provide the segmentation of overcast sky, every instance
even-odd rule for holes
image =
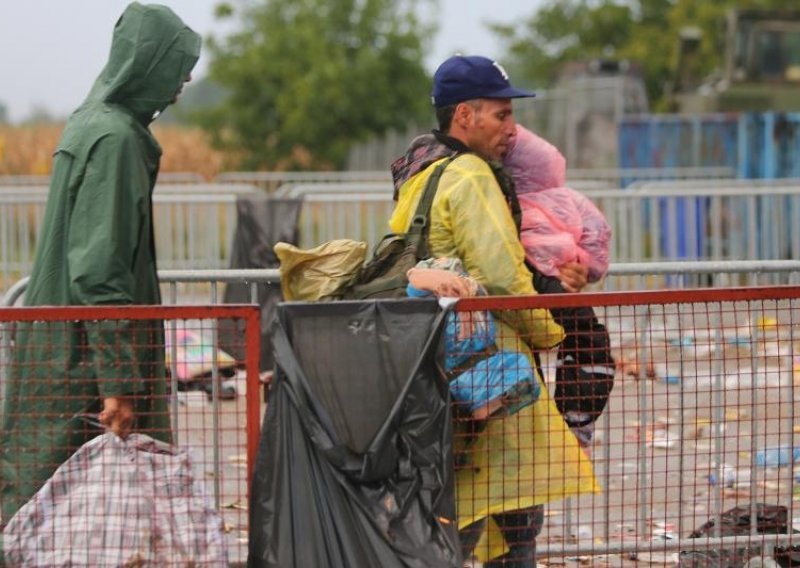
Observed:
[[[130,0],[2,0],[2,16],[0,20],[0,102],[6,105],[11,122],[17,122],[30,115],[34,109],[42,108],[56,116],[65,116],[80,104],[106,60],[114,24]],[[520,21],[533,13],[540,0],[440,0],[440,29],[425,65],[432,71],[439,62],[456,51],[500,58],[501,49],[485,26],[486,21],[505,23]],[[222,34],[226,29],[213,19],[213,8],[220,0],[160,0],[176,11],[188,25],[204,36]],[[204,77],[207,64],[206,57],[202,54],[194,73],[196,77]]]

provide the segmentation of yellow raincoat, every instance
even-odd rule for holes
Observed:
[[[457,503],[459,529],[492,514],[526,508],[582,493],[599,491],[591,464],[566,426],[546,388],[542,384],[542,394],[536,403],[511,416],[489,422],[487,427],[469,447],[470,466],[457,471]],[[535,295],[531,274],[524,263],[524,255],[510,211],[492,170],[484,160],[473,154],[463,154],[447,166],[441,178],[432,206],[430,218],[429,249],[432,257],[460,257],[468,273],[478,280],[491,295]],[[498,313],[498,346],[502,349],[522,351],[531,357],[530,348],[547,349],[557,345],[564,337],[563,329],[553,320],[550,311],[540,309]],[[408,180],[400,189],[397,205],[390,220],[391,231],[406,232],[428,178],[438,161]]]

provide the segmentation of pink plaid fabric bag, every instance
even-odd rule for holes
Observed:
[[[133,434],[124,440],[109,432],[85,443],[71,458],[61,465],[42,488],[8,523],[3,532],[5,560],[9,567],[57,566],[228,567],[221,516],[207,504],[202,486],[194,478],[188,453],[142,434]]]

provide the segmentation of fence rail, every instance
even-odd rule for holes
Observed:
[[[549,503],[537,549],[540,557],[584,557],[584,561],[608,561],[621,566],[635,565],[633,559],[670,563],[675,553],[717,555],[748,548],[747,554],[772,554],[773,548],[799,544],[791,533],[763,535],[754,525],[737,538],[725,534],[723,513],[735,506],[745,507],[755,519],[755,502],[784,506],[789,524],[796,513],[792,498],[795,488],[793,448],[800,447],[796,387],[800,354],[800,286],[725,288],[714,286],[707,289],[667,290],[463,299],[454,308],[467,316],[487,309],[498,315],[527,314],[527,309],[592,306],[608,330],[617,367],[616,382],[608,407],[598,422],[591,454],[601,491]],[[40,321],[50,309],[65,321],[111,317],[167,320],[166,331],[200,328],[199,321],[215,321],[240,312],[241,306],[114,307],[107,315],[96,307],[0,309],[0,319],[6,324],[24,319]],[[180,439],[189,444],[205,429],[208,461],[230,471],[226,456],[240,446],[250,456],[258,431],[251,427],[234,447],[212,433],[235,406],[237,415],[258,416],[260,401],[249,397],[259,393],[257,364],[248,359],[247,412],[225,400],[189,425]],[[799,274],[800,261],[719,263],[694,262],[615,265],[610,272],[616,277],[707,274]],[[202,285],[207,295],[192,295],[196,301],[217,303],[217,285],[244,283],[255,284],[279,282],[278,270],[160,271],[170,301],[185,301],[179,286]],[[556,368],[556,352],[542,352],[544,375],[552,393]],[[253,307],[247,309],[249,341],[257,343],[261,317]],[[222,482],[219,501],[225,515],[242,513]],[[700,538],[689,538],[690,533],[710,520],[720,528]],[[13,304],[25,290],[22,280],[3,299]],[[246,535],[235,531],[229,537],[242,552]],[[175,377],[181,357],[173,350],[170,363]],[[503,483],[526,483],[513,477]]]
[[[611,263],[605,281],[590,288],[595,291],[630,291],[672,288],[728,287],[735,285],[747,285],[756,286],[800,283],[800,260],[763,260],[759,261],[690,261],[668,262]],[[209,269],[191,270],[163,269],[158,271],[165,301],[172,304],[185,303],[221,303],[222,293],[221,287],[227,284],[243,284],[249,286],[249,296],[252,303],[258,303],[258,286],[262,284],[278,286],[280,282],[280,269]],[[0,307],[16,306],[22,299],[29,280],[27,276],[13,283],[0,298]]]
[[[783,185],[759,186],[755,192],[753,187],[675,188],[625,190],[619,189],[588,189],[584,192],[605,215],[613,231],[610,256],[614,262],[628,262],[694,259],[723,260],[767,258],[771,259],[794,258],[800,254],[800,186],[787,183]],[[349,238],[366,241],[372,248],[387,231],[385,221],[390,216],[393,205],[388,193],[370,192],[344,192],[339,188],[329,193],[321,187],[306,195],[302,213],[300,245],[307,248],[335,238]]]
[[[609,181],[619,175],[646,178],[646,170],[614,170],[589,172],[576,170],[573,184],[591,198],[605,214],[614,232],[610,259],[616,262],[628,262],[694,259],[720,260],[750,258],[796,258],[800,252],[800,180],[753,181],[729,180],[655,181],[625,190],[608,188]],[[220,269],[229,266],[232,241],[238,219],[236,204],[240,196],[252,199],[303,198],[300,216],[300,247],[310,248],[330,239],[347,238],[366,241],[371,249],[388,230],[387,221],[393,208],[391,182],[376,172],[302,172],[294,175],[284,172],[253,172],[241,174],[231,173],[212,183],[159,182],[154,195],[157,252],[161,266],[172,269]],[[30,271],[47,199],[47,187],[37,178],[31,185],[0,184],[0,287],[7,286]],[[277,184],[271,197],[265,196],[261,179]],[[670,175],[666,172],[651,171],[652,177]],[[671,175],[682,175],[677,169]]]
[[[797,398],[800,315],[800,286],[783,286],[524,297],[462,299],[454,309],[476,319],[481,310],[490,310],[500,318],[535,307],[561,308],[592,306],[607,328],[617,365],[616,384],[608,406],[595,428],[596,439],[589,452],[602,489],[598,494],[587,493],[547,505],[544,527],[537,546],[538,557],[581,557],[584,562],[634,566],[636,560],[673,565],[742,565],[750,556],[772,555],[775,548],[800,544],[791,533],[797,509],[792,498],[797,492],[793,466],[800,455],[797,423],[800,417]],[[767,528],[754,522],[734,530],[724,513],[736,507],[751,519],[762,517],[757,502],[782,508],[781,521]],[[554,352],[543,353],[543,366],[552,395],[558,364]],[[535,481],[506,475],[506,494]]]

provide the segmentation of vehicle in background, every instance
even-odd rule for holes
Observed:
[[[686,114],[697,114],[715,112],[784,112],[800,110],[800,11],[755,9],[736,9],[728,12],[724,24],[723,64],[719,70],[707,77],[698,77],[696,56],[703,38],[699,29],[690,27],[682,29],[679,40],[679,62],[671,98],[672,110]]]
[[[623,59],[607,58],[568,61],[560,69],[551,87],[531,102],[526,100],[514,108],[520,122],[544,136],[558,147],[565,155],[571,168],[594,168],[615,167],[618,161],[616,141],[618,125],[624,115],[649,113],[649,103],[641,67],[635,62]]]

